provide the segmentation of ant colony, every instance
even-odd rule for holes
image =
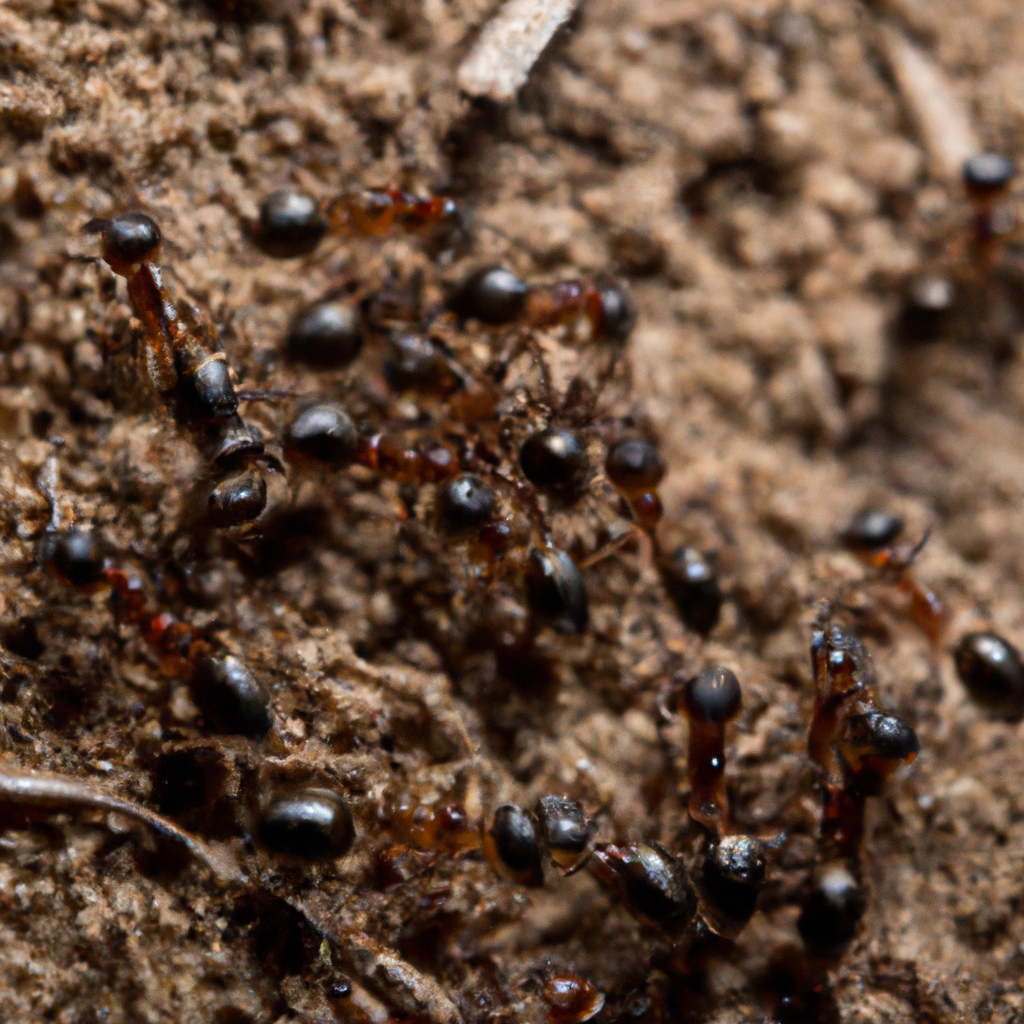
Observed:
[[[543,724],[568,678],[585,680],[588,700],[622,711],[626,604],[654,588],[694,652],[712,643],[727,599],[713,554],[662,545],[660,488],[669,469],[648,421],[631,403],[627,346],[638,317],[631,297],[614,282],[572,279],[530,284],[500,264],[478,267],[446,284],[395,269],[372,291],[350,281],[294,312],[274,364],[301,371],[303,383],[239,365],[205,309],[164,280],[161,227],[146,212],[124,211],[85,224],[100,276],[112,272],[126,287],[137,379],[158,429],[191,452],[192,480],[167,479],[186,494],[179,523],[143,550],[117,550],[117,522],[77,522],[63,512],[59,447],[37,482],[54,511],[37,549],[55,603],[106,608],[109,652],[141,639],[144,659],[195,712],[166,731],[178,745],[157,757],[156,792],[192,771],[218,823],[193,808],[189,829],[127,797],[68,776],[0,769],[0,802],[25,809],[119,812],[209,868],[229,889],[274,892],[324,944],[320,996],[343,1019],[457,1021],[461,1011],[421,962],[370,937],[368,921],[388,907],[430,907],[431,934],[442,943],[516,922],[544,889],[569,902],[590,891],[630,915],[648,953],[682,970],[739,938],[765,901],[799,903],[795,925],[804,948],[778,1004],[794,1012],[821,999],[827,971],[854,941],[872,895],[865,881],[864,808],[920,750],[912,725],[887,711],[868,653],[837,594],[822,602],[808,639],[814,695],[804,750],[818,815],[813,855],[799,892],[773,887],[773,869],[786,849],[785,823],[754,829],[731,789],[727,755],[745,711],[739,663],[690,665],[666,648],[650,610],[630,613],[645,657],[660,650],[654,676],[661,718],[649,725],[664,747],[662,790],[624,831],[596,785],[535,773],[519,731],[544,744]],[[393,235],[416,236],[432,251],[456,244],[466,229],[454,201],[390,190],[346,194],[320,202],[292,187],[272,192],[245,233],[264,258],[303,262],[321,247]],[[293,564],[328,592],[332,573],[360,579],[370,625],[334,658],[344,684],[301,690],[303,654],[277,644],[272,620],[225,622],[203,605],[202,582],[223,573],[273,604],[297,593]],[[946,634],[947,611],[911,568],[924,543],[900,543],[902,520],[870,508],[854,517],[838,539],[937,649]],[[639,980],[584,978],[573,962],[548,959],[516,996],[530,1012],[567,1024],[626,1009]],[[1004,718],[1024,716],[1024,674],[1017,651],[994,633],[971,633],[957,647],[956,669],[981,704]],[[966,167],[976,264],[995,265],[1011,164],[987,153]],[[300,607],[311,636],[346,627],[343,605],[310,600]],[[933,278],[913,292],[944,307],[950,292]],[[486,746],[503,752],[517,769],[501,774],[480,755]],[[508,985],[465,967],[465,986]],[[348,725],[322,729],[319,700]],[[141,707],[139,714],[167,727],[167,709]],[[484,884],[505,893],[504,902],[480,898]],[[234,780],[230,800],[210,780]],[[351,899],[364,918],[338,916]]]

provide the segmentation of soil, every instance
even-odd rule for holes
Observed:
[[[0,730],[3,772],[33,768],[88,781],[158,811],[239,865],[244,881],[220,881],[179,847],[102,810],[0,807],[0,1017],[9,1022],[542,1021],[546,980],[573,970],[606,994],[598,1021],[1016,1022],[1024,1010],[1024,775],[1021,725],[987,719],[958,681],[949,651],[964,632],[986,627],[1024,646],[1024,523],[1019,452],[1024,421],[1020,255],[1010,237],[988,262],[971,256],[971,207],[951,166],[964,138],[1024,160],[1024,14],[1013,0],[584,1],[506,108],[459,95],[455,72],[495,8],[489,0],[226,0],[208,5],[131,0],[5,0],[0,15]],[[382,371],[383,338],[371,338],[351,371],[317,372],[288,360],[281,341],[294,314],[325,295],[369,296],[419,280],[426,309],[474,268],[499,261],[533,284],[578,277],[622,283],[640,312],[624,361],[593,411],[564,392],[574,373],[591,379],[603,350],[562,330],[527,332],[551,366],[555,398],[546,404],[529,358],[512,364],[487,434],[512,475],[517,441],[546,419],[581,423],[596,467],[617,431],[656,437],[667,466],[658,544],[711,552],[727,595],[720,622],[706,639],[684,626],[665,594],[647,542],[600,471],[576,507],[542,509],[555,541],[584,565],[592,628],[581,638],[544,630],[526,659],[507,657],[501,632],[522,613],[515,557],[488,562],[433,530],[432,488],[395,484],[366,471],[266,470],[271,504],[255,531],[209,532],[200,523],[212,473],[196,435],[144,380],[124,281],[111,275],[83,224],[129,208],[148,211],[165,235],[161,261],[182,291],[207,306],[240,389],[340,396],[362,417],[467,435],[433,397],[391,399]],[[687,821],[686,722],[661,710],[670,678],[718,663],[737,671],[745,703],[726,746],[733,829],[776,840],[757,915],[733,943],[698,928],[676,945],[639,923],[586,871],[529,890],[498,877],[478,850],[407,849],[392,868],[397,800],[462,805],[474,824],[501,803],[566,792],[597,818],[600,842],[662,842],[691,861],[701,841]],[[869,803],[861,866],[868,909],[852,946],[833,963],[807,962],[795,925],[806,877],[818,857],[820,803],[804,744],[814,696],[807,643],[820,600],[832,600],[871,650],[885,707],[914,725],[922,753]],[[219,734],[102,590],[66,587],[41,565],[40,545],[50,523],[89,525],[158,601],[244,658],[271,693],[274,727],[264,740]],[[464,224],[451,233],[326,240],[311,256],[279,261],[258,250],[249,227],[266,195],[290,183],[319,198],[387,184],[454,197]],[[347,857],[316,864],[279,857],[255,841],[261,810],[279,787],[310,783],[343,791],[355,816],[356,842]],[[891,579],[842,550],[836,531],[866,506],[899,513],[910,541],[932,530],[913,571],[949,608],[943,637],[931,642]],[[465,366],[485,368],[509,334],[444,321],[452,351]],[[296,399],[244,402],[273,454]],[[930,120],[905,76],[905,46],[924,58],[945,88],[926,91],[940,113]],[[906,298],[922,273],[954,283],[952,306],[926,315]],[[501,499],[513,523],[524,518],[513,487]],[[56,516],[44,483],[54,466]]]

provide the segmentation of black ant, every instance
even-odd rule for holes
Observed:
[[[194,700],[209,726],[224,732],[257,737],[267,734],[272,724],[269,693],[241,658],[227,652],[213,635],[153,605],[147,579],[136,570],[117,564],[102,553],[99,541],[92,531],[72,527],[47,531],[40,549],[41,562],[64,584],[86,592],[109,589],[118,620],[135,626],[156,656],[163,675],[188,682]]]
[[[866,509],[857,514],[840,533],[840,541],[861,561],[894,581],[897,590],[909,598],[907,612],[911,619],[934,645],[941,641],[948,619],[947,609],[935,592],[920,582],[913,571],[913,565],[930,538],[930,529],[915,543],[896,543],[903,530],[903,520],[885,511]]]
[[[284,187],[272,193],[261,206],[258,222],[249,226],[250,234],[264,252],[278,258],[289,258],[311,253],[325,236],[348,237],[372,237],[385,235],[395,226],[411,232],[422,231],[442,223],[456,224],[460,213],[454,201],[445,197],[417,197],[396,188],[345,193],[321,203],[294,187]]]
[[[1008,202],[1017,172],[1014,162],[1003,154],[988,151],[979,153],[965,161],[962,171],[962,186],[971,211],[969,226],[959,218],[952,228],[938,230],[943,251],[932,260],[929,268],[909,282],[901,332],[908,341],[927,340],[935,336],[955,307],[961,307],[970,324],[971,335],[977,335],[980,314],[982,323],[996,324],[993,311],[1008,295],[999,278],[1011,271],[1019,276],[1019,268],[1008,247],[1018,233],[1013,211]],[[934,247],[936,228],[917,225],[915,232]]]

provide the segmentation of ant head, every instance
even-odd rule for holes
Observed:
[[[871,551],[887,547],[894,542],[903,531],[904,523],[901,517],[887,511],[876,509],[864,509],[852,518],[841,532],[840,538],[846,547],[855,551]]]
[[[133,265],[155,259],[162,240],[160,229],[154,220],[143,212],[120,213],[109,219],[98,218],[91,220],[81,229],[83,233],[100,234],[102,238],[102,257],[118,275],[126,276]]]
[[[626,343],[638,319],[638,311],[622,289],[612,286],[605,286],[598,291],[600,308],[598,332],[601,336],[618,343]]]
[[[528,286],[509,270],[500,266],[490,266],[481,269],[472,274],[459,285],[449,299],[449,308],[462,320],[477,320],[488,325],[499,325],[513,322],[522,313],[529,291]]]
[[[735,674],[727,668],[715,667],[702,673],[687,683],[683,695],[683,707],[689,717],[694,720],[721,725],[735,718],[739,712],[742,698],[740,684]]]
[[[1007,157],[997,152],[983,152],[966,160],[963,166],[962,173],[965,187],[973,199],[984,199],[993,197],[1004,191],[1010,184],[1016,173],[1015,164]]]

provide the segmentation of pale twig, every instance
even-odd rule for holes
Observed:
[[[510,101],[525,83],[532,68],[558,28],[572,15],[579,0],[507,0],[496,16],[485,26],[474,48],[459,67],[457,77],[459,88],[473,97],[487,97],[498,102]]]
[[[61,810],[80,808],[101,810],[119,813],[143,823],[159,835],[183,845],[192,856],[203,863],[219,878],[225,880],[240,880],[239,870],[227,855],[214,850],[170,821],[144,807],[119,797],[88,781],[57,775],[23,771],[11,771],[0,765],[0,805],[5,804]]]
[[[965,160],[980,152],[980,144],[965,107],[938,66],[891,25],[882,25],[880,33],[883,51],[890,66],[908,113],[928,154],[929,169],[934,177],[949,180],[959,178]]]
[[[416,969],[394,950],[373,940],[363,932],[342,925],[338,914],[322,910],[315,896],[308,900],[286,899],[288,904],[302,914],[316,932],[330,941],[344,968],[350,971],[363,983],[401,1013],[432,1024],[464,1024],[461,1013],[434,978]]]

